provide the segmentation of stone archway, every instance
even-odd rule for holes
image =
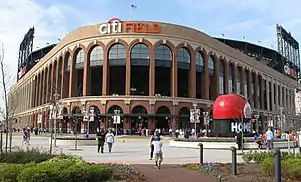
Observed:
[[[132,118],[131,125],[132,133],[140,133],[141,135],[141,129],[146,128],[148,128],[148,118],[145,116],[148,114],[147,110],[144,106],[140,105],[134,106],[131,112],[132,114]]]
[[[111,128],[115,128],[116,131],[116,125],[117,125],[118,134],[124,133],[123,132],[123,123],[124,119],[123,115],[124,113],[123,109],[119,106],[118,105],[115,105],[111,106],[108,110],[108,114],[110,114],[109,119],[109,125]],[[114,116],[113,118],[115,110],[119,110],[119,114],[121,115],[120,118],[120,123],[116,124],[113,123],[114,121]]]
[[[60,120],[59,124],[59,128],[60,128],[62,133],[66,133],[68,132],[68,128],[67,124],[69,120],[68,113],[68,109],[65,107],[63,107],[61,113],[61,114],[63,117],[64,118]]]
[[[165,130],[163,131],[167,131],[171,128],[170,124],[171,119],[172,120],[171,116],[171,112],[169,108],[165,106],[160,106],[156,111],[156,127],[157,129],[161,129],[161,132],[163,128]]]
[[[183,107],[179,110],[178,115],[178,128],[181,129],[187,129],[189,122],[190,109],[186,107]]]

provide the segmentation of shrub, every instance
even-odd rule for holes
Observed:
[[[272,158],[267,158],[263,160],[260,164],[260,168],[263,173],[269,176],[274,175],[274,159]]]
[[[17,181],[17,177],[22,170],[26,168],[28,168],[34,165],[35,164],[28,164],[24,165],[20,164],[5,164],[4,166],[0,167],[0,182],[15,182]]]
[[[51,155],[47,152],[42,150],[39,148],[28,148],[25,150],[21,148],[15,148],[11,153],[2,156],[0,162],[3,163],[7,163],[24,164],[33,162],[38,163],[45,161],[52,158],[54,156],[52,155]]]

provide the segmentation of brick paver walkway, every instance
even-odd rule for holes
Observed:
[[[201,182],[217,182],[219,181],[215,178],[211,176],[199,173],[198,172],[183,168],[177,165],[173,165],[167,164],[166,165],[162,164],[161,169],[157,169],[153,166],[155,165],[150,165],[136,164],[138,165],[134,165],[135,169],[136,169],[146,177],[147,181],[148,182],[192,182],[196,181]]]

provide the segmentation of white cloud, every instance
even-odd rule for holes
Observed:
[[[237,39],[241,39],[244,35],[247,41],[255,43],[260,40],[264,46],[271,47],[272,44],[275,49],[276,47],[276,24],[281,24],[286,29],[291,32],[294,37],[298,40],[301,40],[301,10],[300,12],[301,1],[297,0],[284,1],[280,0],[264,0],[266,1],[258,0],[247,1],[229,0],[225,1],[213,0],[204,0],[200,3],[196,3],[192,0],[176,0],[180,5],[195,14],[202,18],[197,22],[201,22],[198,28],[204,30],[212,36],[221,36],[222,32],[226,38]]]

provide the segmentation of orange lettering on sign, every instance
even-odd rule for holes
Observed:
[[[123,24],[124,28],[124,32],[130,33],[128,32],[141,33],[159,33],[161,30],[161,28],[159,24],[157,23],[151,23],[135,22],[126,22]]]

